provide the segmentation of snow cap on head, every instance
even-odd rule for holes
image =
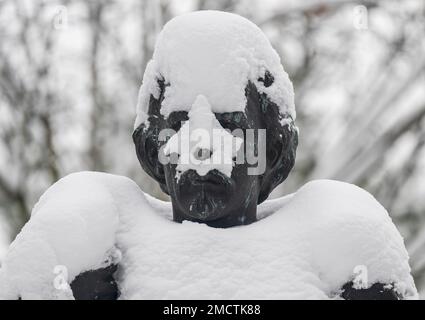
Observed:
[[[271,101],[278,105],[282,115],[288,115],[295,120],[295,112],[293,86],[287,74],[282,67],[279,57],[262,31],[253,23],[238,15],[224,12],[207,10],[189,13],[175,17],[166,24],[158,37],[152,60],[147,65],[139,95],[135,128],[146,122],[150,95],[159,98],[160,90],[157,81],[162,79],[166,86],[163,100],[161,106],[161,112],[166,118],[172,111],[189,111],[198,95],[204,95],[211,105],[213,112],[219,113],[240,111],[244,112],[246,103],[245,88],[249,80],[253,82],[261,93],[265,93]],[[264,80],[266,71],[270,73],[274,80],[271,85]]]

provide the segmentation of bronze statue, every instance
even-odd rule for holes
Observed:
[[[294,165],[298,140],[298,130],[295,125],[292,86],[277,55],[260,30],[247,20],[235,15],[209,11],[189,14],[172,20],[164,29],[157,45],[153,60],[147,68],[139,100],[139,117],[133,135],[137,156],[143,169],[152,177],[171,198],[172,219],[177,223],[188,221],[207,225],[212,228],[236,229],[259,223],[258,205],[266,201],[272,190],[286,179]],[[239,152],[254,151],[255,156],[264,156],[264,169],[250,175],[250,168],[256,166],[246,160],[237,163],[236,152],[231,154],[231,163],[223,169],[222,163],[214,164],[206,170],[202,166],[221,150],[222,145],[205,147],[190,150],[199,161],[197,166],[182,166],[181,159],[185,151],[179,150],[175,161],[163,162],[160,157],[171,154],[164,152],[164,148],[173,137],[183,133],[183,126],[198,116],[212,123],[198,123],[210,137],[214,135],[213,127],[225,135],[229,132],[239,132]],[[92,270],[86,270],[75,277],[69,285],[75,299],[117,299],[120,295],[116,277],[121,267],[120,263],[111,261],[105,266]],[[391,280],[384,282],[377,281],[365,287],[348,276],[335,289],[343,299],[400,299],[405,297]],[[238,91],[236,95],[229,94],[223,98],[211,90],[210,86]],[[285,215],[285,206],[279,202],[268,210],[271,216],[278,210],[280,215]],[[302,203],[316,200],[300,195],[296,201]],[[322,206],[333,212],[339,210],[331,203],[326,203]],[[269,266],[263,266],[270,269],[270,278],[280,272]],[[395,228],[390,232],[395,235],[397,244],[401,241]],[[175,70],[169,64],[173,57],[178,65]],[[316,184],[312,193],[320,192],[321,184]],[[261,236],[267,248],[267,233]],[[232,48],[227,53],[221,49],[226,45]],[[296,218],[287,222],[297,225]],[[165,138],[161,136],[164,131],[170,133]],[[220,82],[220,73],[227,77]],[[344,220],[337,226],[344,229]],[[265,135],[261,137],[259,130],[264,130]],[[193,254],[192,260],[196,263],[197,256]],[[193,31],[193,37],[185,36]],[[289,196],[287,203],[294,202]],[[227,102],[235,104],[226,107]],[[249,130],[254,131],[253,135],[248,134]],[[399,254],[405,259],[403,251]],[[375,206],[376,200],[370,200]],[[285,243],[289,246],[297,244]]]

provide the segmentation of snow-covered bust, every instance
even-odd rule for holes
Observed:
[[[339,298],[408,299],[417,297],[403,240],[384,208],[367,192],[353,185],[327,180],[309,182],[295,193],[279,199],[266,200],[271,191],[286,178],[294,164],[298,138],[292,85],[280,62],[279,57],[259,28],[249,21],[237,15],[213,11],[202,11],[179,16],[167,23],[159,36],[153,57],[146,69],[140,92],[133,138],[141,165],[171,197],[171,203],[157,200],[144,193],[128,178],[101,173],[88,172],[76,173],[63,178],[46,191],[34,208],[30,220],[12,244],[0,271],[0,298],[88,299],[116,298],[131,299],[330,299]]]

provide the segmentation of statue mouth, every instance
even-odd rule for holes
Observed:
[[[221,173],[217,171],[217,173],[212,173],[210,172],[203,176],[199,176],[198,174],[195,175],[193,180],[191,182],[195,185],[206,185],[219,186],[226,185],[228,182],[226,178],[219,174]]]
[[[187,188],[186,190],[196,189],[195,190],[198,191],[201,189],[208,192],[209,190],[216,192],[222,190],[228,194],[233,190],[234,186],[234,181],[219,171],[217,170],[213,170],[202,176],[198,174],[195,170],[189,170],[182,174],[180,178],[179,184],[181,188]],[[218,192],[217,196],[218,195],[222,192]]]

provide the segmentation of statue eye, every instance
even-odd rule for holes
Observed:
[[[175,111],[177,112],[172,112],[169,116],[167,120],[169,128],[170,128],[177,132],[178,131],[179,131],[182,125],[182,121],[183,122],[188,120],[188,113],[185,111]]]
[[[258,78],[258,81],[263,83],[265,87],[269,87],[273,84],[274,80],[274,78],[272,74],[268,71],[266,71],[264,77],[262,77]]]
[[[231,131],[245,127],[245,118],[241,112],[234,112],[232,113],[225,113],[216,115],[217,119],[222,127],[225,129],[229,129]]]
[[[176,132],[180,130],[182,125],[182,121],[176,121],[176,123],[175,121],[171,127],[175,132],[176,130]]]
[[[228,130],[232,131],[239,128],[238,125],[231,121],[219,120],[220,125],[225,129],[230,129]]]

